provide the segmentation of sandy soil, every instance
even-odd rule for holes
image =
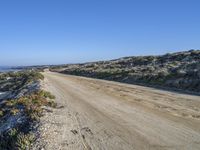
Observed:
[[[140,86],[124,84],[108,81],[99,80],[60,74],[59,73],[45,72],[45,79],[44,88],[53,93],[56,97],[56,101],[60,108],[55,109],[50,113],[42,118],[42,125],[40,128],[41,135],[40,146],[42,146],[48,150],[63,150],[67,149],[78,150],[96,150],[100,149],[115,150],[146,150],[164,150],[168,149],[185,150],[200,150],[200,96],[195,96],[166,91]]]

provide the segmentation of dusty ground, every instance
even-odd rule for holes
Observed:
[[[45,80],[44,87],[56,96],[56,101],[60,107],[42,118],[42,125],[40,129],[41,135],[40,146],[43,145],[44,149],[51,150],[81,150],[85,149],[92,150],[104,149],[113,150],[132,150],[154,150],[161,149],[192,150],[190,149],[199,150],[200,148],[200,96],[194,96],[163,91],[145,87],[118,83],[114,82],[72,76],[49,72],[44,72]]]

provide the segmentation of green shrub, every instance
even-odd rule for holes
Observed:
[[[0,110],[0,118],[3,117],[4,113],[3,110]]]
[[[15,108],[11,109],[10,111],[12,115],[16,115],[19,111],[19,109]]]
[[[28,134],[20,133],[17,135],[17,138],[16,142],[17,140],[16,145],[17,149],[22,150],[26,150],[30,148],[31,144],[34,140],[34,135],[32,134]]]

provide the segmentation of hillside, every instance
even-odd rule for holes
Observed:
[[[41,89],[42,80],[44,80],[44,76],[38,72],[32,71],[20,71],[18,72],[12,72],[4,73],[0,74],[0,150],[29,150],[36,139],[39,135],[37,128],[40,122],[40,118],[45,112],[45,107],[48,108],[56,106],[52,99],[56,98],[48,92]]]
[[[165,87],[175,89],[179,89],[187,91],[200,92],[200,50],[192,50],[186,51],[173,53],[157,56],[140,56],[126,57],[118,59],[107,61],[103,61],[95,62],[80,64],[74,64],[61,66],[51,67],[51,71],[61,72],[62,73],[90,77],[96,78],[116,81],[134,84],[143,84],[153,86]]]

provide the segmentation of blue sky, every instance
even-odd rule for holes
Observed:
[[[5,65],[28,65],[51,64],[76,63],[80,62],[111,59],[125,56],[136,55],[164,54],[164,53],[190,49],[200,49],[200,0],[5,0],[1,0],[0,5],[0,66]]]

